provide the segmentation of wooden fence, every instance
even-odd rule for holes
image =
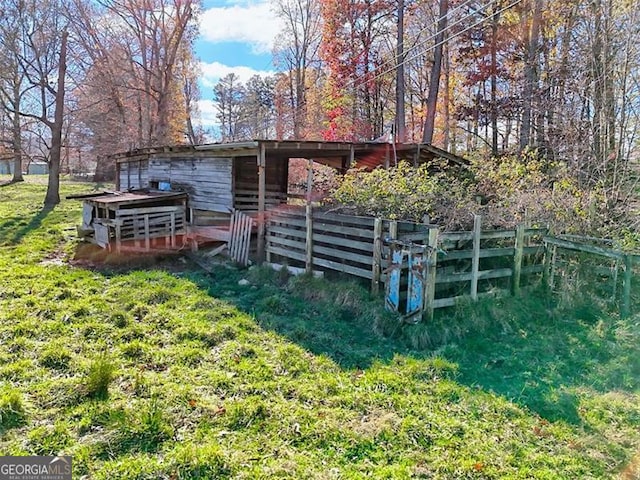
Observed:
[[[624,318],[631,314],[631,286],[634,273],[634,266],[640,264],[640,256],[608,247],[592,244],[603,240],[571,236],[545,236],[543,240],[548,253],[545,258],[545,272],[549,286],[555,288],[557,281],[557,277],[567,275],[567,262],[560,262],[560,257],[574,257],[579,254],[586,254],[595,259],[600,265],[592,266],[589,275],[591,279],[600,277],[607,278],[611,288],[610,296],[613,301],[617,301],[618,297],[619,273],[622,272],[622,290],[620,296],[620,315]],[[611,263],[608,267],[601,264],[607,261]]]
[[[307,271],[318,269],[332,270],[370,280],[372,291],[377,292],[385,281],[388,264],[386,244],[392,240],[428,245],[429,251],[425,300],[425,316],[432,317],[434,309],[451,306],[466,298],[476,299],[485,295],[492,295],[501,290],[511,290],[516,294],[529,275],[542,273],[544,268],[544,245],[542,241],[547,229],[529,229],[521,226],[513,230],[481,230],[481,217],[475,217],[473,232],[440,232],[438,226],[376,218],[344,215],[323,211],[315,211],[308,205],[304,207],[290,207],[269,210],[265,236],[267,261],[272,262],[276,257],[292,265],[303,265]]]

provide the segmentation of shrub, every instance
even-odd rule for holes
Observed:
[[[474,159],[466,172],[444,168],[437,164],[426,164],[414,169],[405,161],[387,170],[379,168],[372,171],[354,170],[347,173],[332,194],[332,201],[351,213],[422,222],[424,215],[445,230],[467,230],[471,228],[474,214],[482,214],[485,227],[512,228],[525,221],[534,226],[552,226],[556,231],[620,238],[620,247],[636,248],[640,241],[640,225],[628,213],[620,212],[620,205],[612,204],[611,197],[602,185],[583,185],[564,163],[548,161],[531,152],[522,157],[514,155],[493,159]]]

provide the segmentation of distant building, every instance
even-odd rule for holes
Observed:
[[[29,163],[28,169],[26,173],[30,175],[45,175],[49,173],[49,166],[47,162],[39,161],[33,161]]]

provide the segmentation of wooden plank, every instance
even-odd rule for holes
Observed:
[[[297,260],[304,263],[306,259],[306,256],[304,252],[297,252],[290,249],[286,249],[272,245],[268,246],[269,250],[272,254],[278,255],[282,257],[290,259]]]
[[[294,237],[305,239],[306,237],[306,231],[301,229],[293,229],[271,225],[269,225],[267,231],[272,234],[277,234]]]
[[[229,213],[233,206],[232,202],[224,203],[218,203],[208,202],[200,200],[196,200],[192,198],[189,202],[189,206],[192,208],[202,210],[221,213]]]
[[[305,242],[281,237],[272,236],[267,231],[266,240],[268,249],[270,245],[276,246],[280,246],[294,248],[305,252]],[[318,253],[323,253],[322,251]]]
[[[630,314],[631,283],[632,279],[633,264],[631,255],[625,255],[624,260],[625,269],[624,272],[623,289],[621,306],[620,313],[621,318],[628,318]]]
[[[544,241],[561,248],[608,257],[608,258],[619,259],[623,260],[625,256],[623,252],[590,245],[581,244],[567,240],[556,238],[558,237],[545,236]]]
[[[474,215],[473,240],[472,261],[470,285],[470,294],[473,301],[477,300],[478,274],[479,270],[480,248],[481,233],[482,217],[479,215]]]
[[[309,197],[308,201],[306,205],[306,246],[305,271],[310,274],[313,270],[313,227],[314,223],[313,218],[313,212],[312,205],[310,201],[310,187],[309,190]],[[310,166],[309,171],[309,175],[312,179],[313,174]]]
[[[319,222],[336,223],[341,223],[361,226],[365,226],[373,228],[376,220],[372,217],[355,216],[325,212],[316,212],[314,220]]]
[[[286,219],[273,216],[270,216],[270,223],[274,224],[275,223],[281,223],[286,225],[286,227],[297,227],[306,230],[306,222],[303,216],[301,219],[295,218]]]
[[[253,220],[248,216],[239,211],[235,211],[231,218],[230,229],[229,254],[232,259],[245,267],[248,263],[248,256],[252,224]]]
[[[161,214],[173,212],[179,212],[184,211],[184,207],[181,205],[173,205],[171,206],[160,206],[148,207],[119,209],[117,212],[117,216],[123,217],[128,216],[137,215],[152,214],[156,213]]]
[[[514,251],[513,264],[512,289],[512,294],[517,295],[520,291],[520,283],[522,270],[522,266],[524,242],[524,234],[525,228],[524,224],[519,224],[516,229],[516,235]]]
[[[473,273],[469,272],[460,273],[438,274],[436,278],[437,285],[438,284],[461,282],[471,281]],[[500,278],[508,277],[512,275],[512,268],[500,268],[502,269],[483,270],[478,272],[478,280],[482,280]]]
[[[429,251],[427,273],[427,282],[425,290],[425,296],[423,318],[433,321],[435,305],[435,293],[437,277],[437,254],[439,238],[439,228],[433,228],[429,230]]]
[[[364,269],[337,262],[330,260],[314,257],[313,260],[314,265],[331,269],[337,271],[349,274],[363,278],[368,279],[372,279],[372,274],[371,270]]]
[[[177,224],[181,219],[177,218],[176,212],[171,214],[170,231],[170,238],[171,238],[170,242],[172,247],[176,247],[176,240]]]
[[[438,253],[438,258],[440,262],[445,262],[450,260],[469,259],[473,257],[474,250],[450,250],[450,251]],[[479,258],[509,257],[513,257],[514,251],[514,247],[507,247],[503,248],[492,248],[479,250]]]
[[[366,242],[342,238],[329,235],[319,234],[314,232],[313,236],[314,242],[318,242],[331,244],[335,244],[337,243],[347,248],[373,253],[374,248],[373,243],[371,238],[369,242]]]
[[[314,224],[314,232],[322,233],[325,232],[329,232],[333,234],[342,234],[367,239],[371,239],[374,235],[374,231],[370,230],[352,227],[333,225],[332,224],[320,223],[316,221]],[[380,224],[380,230],[382,227]]]
[[[493,239],[500,239],[515,238],[515,230],[495,230],[493,231],[486,231],[482,232],[481,237],[482,240]]]
[[[257,156],[258,178],[258,216],[257,220],[258,224],[257,243],[257,248],[258,262],[261,263],[264,261],[264,249],[265,223],[266,219],[265,214],[266,205],[265,201],[266,185],[266,157],[265,144],[260,142],[259,148],[259,152]]]
[[[315,245],[313,247],[313,253],[320,254],[332,257],[339,261],[347,261],[361,264],[365,267],[371,266],[373,261],[372,256],[363,255],[332,248]],[[385,262],[381,262],[381,266]]]
[[[373,238],[373,252],[372,261],[371,280],[372,278],[371,287],[372,293],[376,294],[379,292],[380,282],[382,251],[382,218],[375,218],[374,227],[372,234]]]

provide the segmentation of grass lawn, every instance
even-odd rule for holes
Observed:
[[[209,274],[180,258],[135,259],[111,266],[96,266],[76,259],[75,225],[81,222],[81,202],[65,200],[52,211],[41,210],[45,183],[29,178],[26,183],[0,187],[0,455],[72,455],[75,478],[105,479],[410,478],[558,479],[640,478],[640,314],[624,320],[583,303],[546,299],[539,293],[463,307],[439,316],[434,324],[400,328],[382,309],[382,303],[356,284],[287,277],[260,269],[242,270],[220,265]],[[90,191],[94,185],[63,183],[62,194]],[[245,277],[251,285],[237,284]]]

